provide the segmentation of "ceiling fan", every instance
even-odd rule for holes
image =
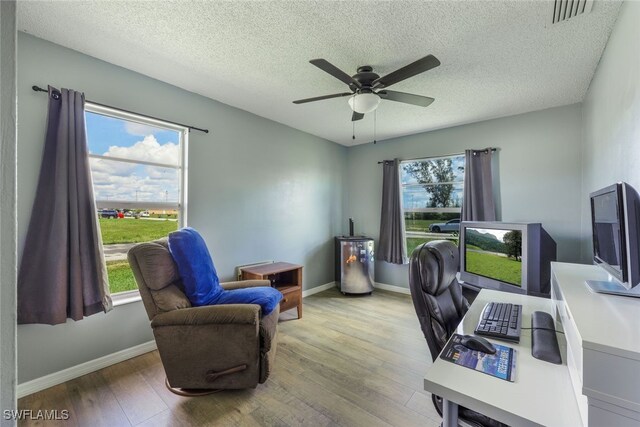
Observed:
[[[433,55],[428,55],[412,63],[382,77],[375,73],[370,65],[358,67],[356,75],[350,76],[346,73],[324,59],[314,59],[309,62],[324,71],[348,85],[351,92],[347,92],[310,98],[293,101],[294,104],[299,104],[340,97],[349,96],[348,103],[353,111],[352,121],[362,120],[364,114],[374,111],[382,99],[410,104],[425,107],[429,106],[434,100],[433,98],[401,92],[386,90],[387,87],[426,71],[434,68],[440,65],[440,61]]]

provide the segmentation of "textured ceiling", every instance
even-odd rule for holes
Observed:
[[[618,1],[596,1],[591,13],[557,24],[551,24],[552,4],[548,1],[461,1],[403,2],[353,1],[171,2],[60,2],[19,2],[18,29],[42,38],[327,139],[346,145],[370,142],[373,136],[373,113],[356,123],[356,141],[351,140],[351,113],[345,97],[301,105],[292,104],[293,100],[345,91],[347,86],[307,62],[322,57],[352,75],[360,65],[372,65],[381,76],[428,54],[436,55],[442,66],[395,85],[390,89],[433,97],[437,101],[425,108],[383,100],[377,112],[377,140],[578,102],[583,99],[621,6]]]

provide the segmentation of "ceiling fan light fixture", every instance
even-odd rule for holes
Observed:
[[[348,98],[348,103],[352,110],[358,113],[364,114],[369,113],[373,111],[377,108],[379,104],[381,99],[377,94],[373,93],[360,93]]]

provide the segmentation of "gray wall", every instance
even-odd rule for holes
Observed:
[[[617,23],[583,106],[573,105],[409,136],[348,149],[262,118],[27,35],[19,34],[19,192],[19,243],[22,247],[34,194],[41,154],[47,98],[30,90],[31,84],[52,84],[85,91],[91,100],[212,129],[209,135],[193,132],[190,138],[189,173],[189,224],[204,232],[222,279],[231,279],[234,265],[264,259],[284,260],[305,264],[305,289],[332,281],[332,236],[347,231],[345,218],[352,216],[356,222],[356,232],[378,238],[382,171],[377,161],[397,157],[405,159],[458,153],[468,148],[499,147],[498,166],[499,219],[510,221],[541,221],[557,242],[560,261],[578,262],[588,254],[588,214],[585,201],[589,191],[622,179],[640,189],[640,172],[634,167],[639,157],[639,55],[634,42],[640,35],[634,24],[640,20],[640,3],[628,2],[623,5]],[[20,383],[153,339],[140,302],[117,307],[113,312],[58,326],[28,325],[18,327],[18,342]],[[376,281],[407,287],[407,268],[379,262],[376,268]],[[47,348],[46,358],[41,355],[40,348]]]
[[[613,30],[586,97],[583,103],[583,156],[582,214],[583,242],[582,260],[587,263],[591,258],[590,213],[588,193],[619,181],[626,181],[640,192],[640,43],[640,2],[626,0],[621,7],[617,22]]]
[[[232,279],[235,265],[267,259],[282,260],[305,265],[303,286],[307,289],[333,281],[333,236],[341,231],[346,163],[346,148],[285,126],[48,42],[20,33],[18,38],[19,100],[18,202],[19,224],[19,254],[22,249],[33,201],[42,152],[47,100],[45,95],[31,91],[31,85],[66,87],[84,91],[90,100],[175,121],[210,128],[210,134],[190,133],[189,160],[189,224],[203,232],[222,280]],[[98,314],[81,321],[56,326],[24,325],[18,327],[19,382],[26,381],[151,340],[152,336],[142,304],[138,302],[117,307],[109,314]]]
[[[0,5],[0,130],[1,134],[0,147],[0,341],[0,410],[16,409],[16,257],[16,132],[16,1],[2,1]],[[16,424],[15,420],[6,420],[3,416],[0,420],[0,425],[9,427]]]
[[[580,130],[581,111],[578,104],[535,112],[388,140],[374,144],[356,146],[348,151],[348,201],[344,214],[354,218],[357,233],[378,238],[380,218],[382,169],[378,161],[395,158],[406,159],[462,153],[465,149],[480,149],[490,146],[500,148],[497,155],[500,208],[499,219],[506,221],[518,221],[541,222],[558,244],[558,260],[576,262],[579,258],[580,222]],[[408,267],[378,262],[376,266],[376,282],[408,287]]]

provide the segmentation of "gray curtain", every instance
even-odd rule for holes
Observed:
[[[47,127],[42,162],[37,189],[18,276],[18,324],[33,323],[57,324],[66,322],[67,318],[78,320],[101,311],[107,312],[112,308],[105,263],[102,251],[102,244],[89,166],[84,113],[84,94],[66,89],[59,91],[49,86]]]
[[[377,251],[377,259],[396,264],[404,264],[408,262],[406,244],[404,239],[405,229],[401,199],[401,191],[399,167],[400,163],[398,159],[394,159],[396,160],[383,162],[383,181],[381,217],[379,243]]]
[[[464,186],[462,210],[462,221],[496,221],[496,213],[493,189],[492,174],[492,168],[493,148],[488,148],[483,150],[465,150],[465,167]]]

